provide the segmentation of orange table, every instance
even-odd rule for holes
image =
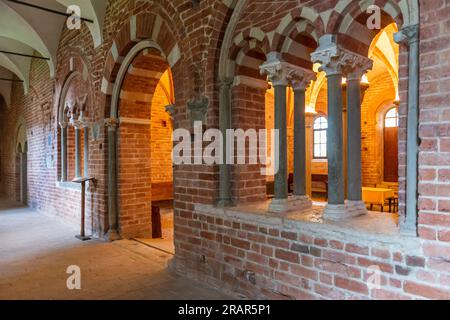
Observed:
[[[362,193],[363,201],[371,205],[371,210],[374,204],[375,205],[380,205],[383,213],[385,202],[390,198],[396,197],[395,196],[395,190],[383,188],[373,188],[363,187],[362,189]]]

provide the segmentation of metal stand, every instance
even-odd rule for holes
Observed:
[[[85,235],[85,189],[86,181],[91,181],[95,179],[91,177],[92,178],[77,178],[73,180],[72,181],[72,182],[81,184],[81,222],[80,235],[76,235],[75,237],[83,241],[89,240],[92,238]]]

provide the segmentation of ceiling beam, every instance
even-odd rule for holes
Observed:
[[[40,10],[55,14],[67,17],[71,17],[73,15],[72,14],[55,10],[48,8],[47,8],[33,4],[28,3],[23,1],[15,0],[7,0],[7,1],[22,5],[34,8]],[[94,20],[81,17],[80,16],[80,20],[86,22],[90,23],[94,23]]]
[[[0,78],[0,81],[5,81],[14,82],[18,82],[22,83],[25,81],[17,79],[16,79]]]
[[[39,59],[46,60],[50,60],[50,58],[44,57],[33,55],[26,54],[13,52],[10,51],[0,50],[0,53],[3,53],[13,55],[25,57],[27,57]]]

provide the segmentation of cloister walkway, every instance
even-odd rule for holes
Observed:
[[[228,299],[229,297],[201,283],[184,278],[167,271],[167,264],[172,256],[168,254],[148,247],[135,241],[123,240],[110,243],[97,240],[82,242],[73,237],[78,232],[77,227],[66,223],[57,218],[50,217],[25,207],[21,207],[14,203],[0,198],[0,299]],[[80,266],[81,275],[81,290],[69,290],[66,284],[68,277],[67,268],[72,265]]]

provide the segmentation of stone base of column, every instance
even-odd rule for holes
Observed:
[[[114,241],[122,239],[117,231],[118,230],[113,229],[109,229],[107,233],[105,235],[105,240],[110,241]]]
[[[364,202],[360,201],[346,201],[345,204],[335,205],[331,204],[327,204],[323,215],[324,219],[331,220],[341,220],[345,219],[360,216],[368,213]]]
[[[228,199],[219,199],[217,202],[217,207],[223,208],[227,207],[231,207],[235,205],[233,204],[232,200]]]
[[[272,199],[271,203],[270,203],[268,211],[272,213],[285,213],[295,211],[299,211],[308,209],[312,207],[312,203],[311,199],[307,196],[291,196],[287,199]]]
[[[401,224],[400,222],[400,234],[405,236],[416,237],[418,236],[417,227],[406,222],[402,222]]]
[[[368,213],[368,211],[366,207],[366,204],[362,201],[355,201],[347,200],[345,204],[346,206],[347,213],[346,214],[347,216],[352,217],[364,215]]]

